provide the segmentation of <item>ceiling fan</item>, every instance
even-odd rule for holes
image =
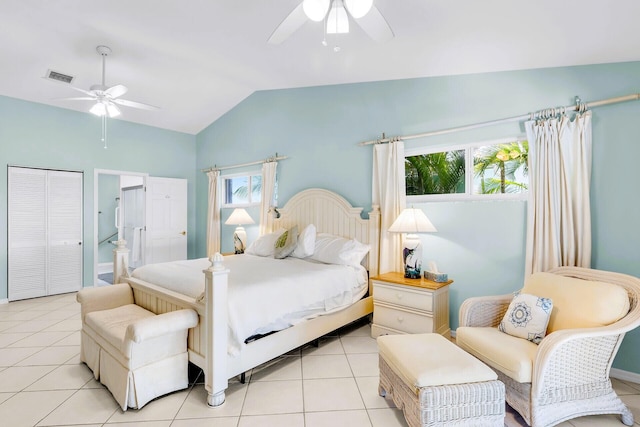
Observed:
[[[106,58],[112,51],[109,47],[101,45],[96,47],[96,51],[102,58],[102,83],[93,85],[87,90],[78,87],[70,86],[74,90],[81,92],[87,96],[82,97],[60,98],[62,100],[89,100],[96,101],[89,111],[98,117],[115,117],[121,114],[118,105],[147,110],[157,110],[160,108],[155,106],[119,98],[129,90],[126,86],[120,84],[109,87],[105,85],[105,68]]]
[[[269,38],[268,43],[273,44],[280,44],[306,23],[308,19],[317,22],[325,21],[325,34],[349,33],[349,16],[374,40],[378,42],[384,42],[394,37],[393,32],[382,15],[373,3],[373,0],[303,0],[282,22],[275,30]]]

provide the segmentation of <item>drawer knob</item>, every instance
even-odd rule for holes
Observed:
[[[404,320],[405,319],[401,316],[398,316],[397,318],[398,322],[403,322]]]
[[[399,293],[397,294],[397,298],[401,300],[403,298],[403,294]]]

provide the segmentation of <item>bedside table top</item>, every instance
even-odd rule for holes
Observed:
[[[424,278],[416,279],[405,278],[403,272],[388,272],[371,278],[371,280],[375,280],[389,282],[396,284],[430,289],[435,290],[439,289],[453,283],[453,280],[449,280],[445,282],[435,282]]]

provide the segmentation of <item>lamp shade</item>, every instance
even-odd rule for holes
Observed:
[[[408,208],[403,210],[391,226],[388,231],[396,233],[407,233],[403,244],[402,257],[404,262],[405,278],[419,279],[421,277],[422,265],[422,243],[416,233],[435,232],[436,229],[421,209]]]
[[[371,9],[373,4],[373,0],[344,0],[344,4],[347,9],[354,19],[358,19],[366,15]]]
[[[308,18],[316,22],[322,21],[325,17],[329,8],[330,4],[330,0],[304,0],[302,4],[304,12]]]
[[[236,208],[225,222],[226,225],[237,225],[250,224],[254,224],[255,222],[247,212],[244,208]]]
[[[421,209],[409,208],[405,208],[401,213],[388,230],[389,232],[406,233],[415,234],[413,233],[436,232],[437,230]]]
[[[349,22],[346,10],[345,10],[344,6],[340,0],[335,0],[331,6],[327,19],[326,26],[326,30],[327,34],[342,34],[349,33]]]

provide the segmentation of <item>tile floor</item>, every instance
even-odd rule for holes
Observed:
[[[75,294],[67,294],[0,305],[0,425],[9,427],[30,426],[99,426],[106,425],[156,427],[216,426],[221,427],[283,426],[292,427],[350,426],[387,427],[406,426],[403,416],[391,403],[377,395],[378,374],[376,341],[370,338],[370,327],[364,323],[353,325],[321,340],[318,348],[307,346],[253,370],[244,385],[236,381],[230,383],[225,404],[216,409],[205,406],[206,393],[200,376],[188,389],[174,393],[151,402],[141,409],[122,412],[107,390],[94,379],[89,369],[79,362],[80,305],[75,302]],[[640,385],[613,380],[618,392],[640,422]],[[617,416],[593,416],[565,422],[561,426],[623,426]],[[522,419],[508,408],[505,425],[509,427],[524,426]]]

